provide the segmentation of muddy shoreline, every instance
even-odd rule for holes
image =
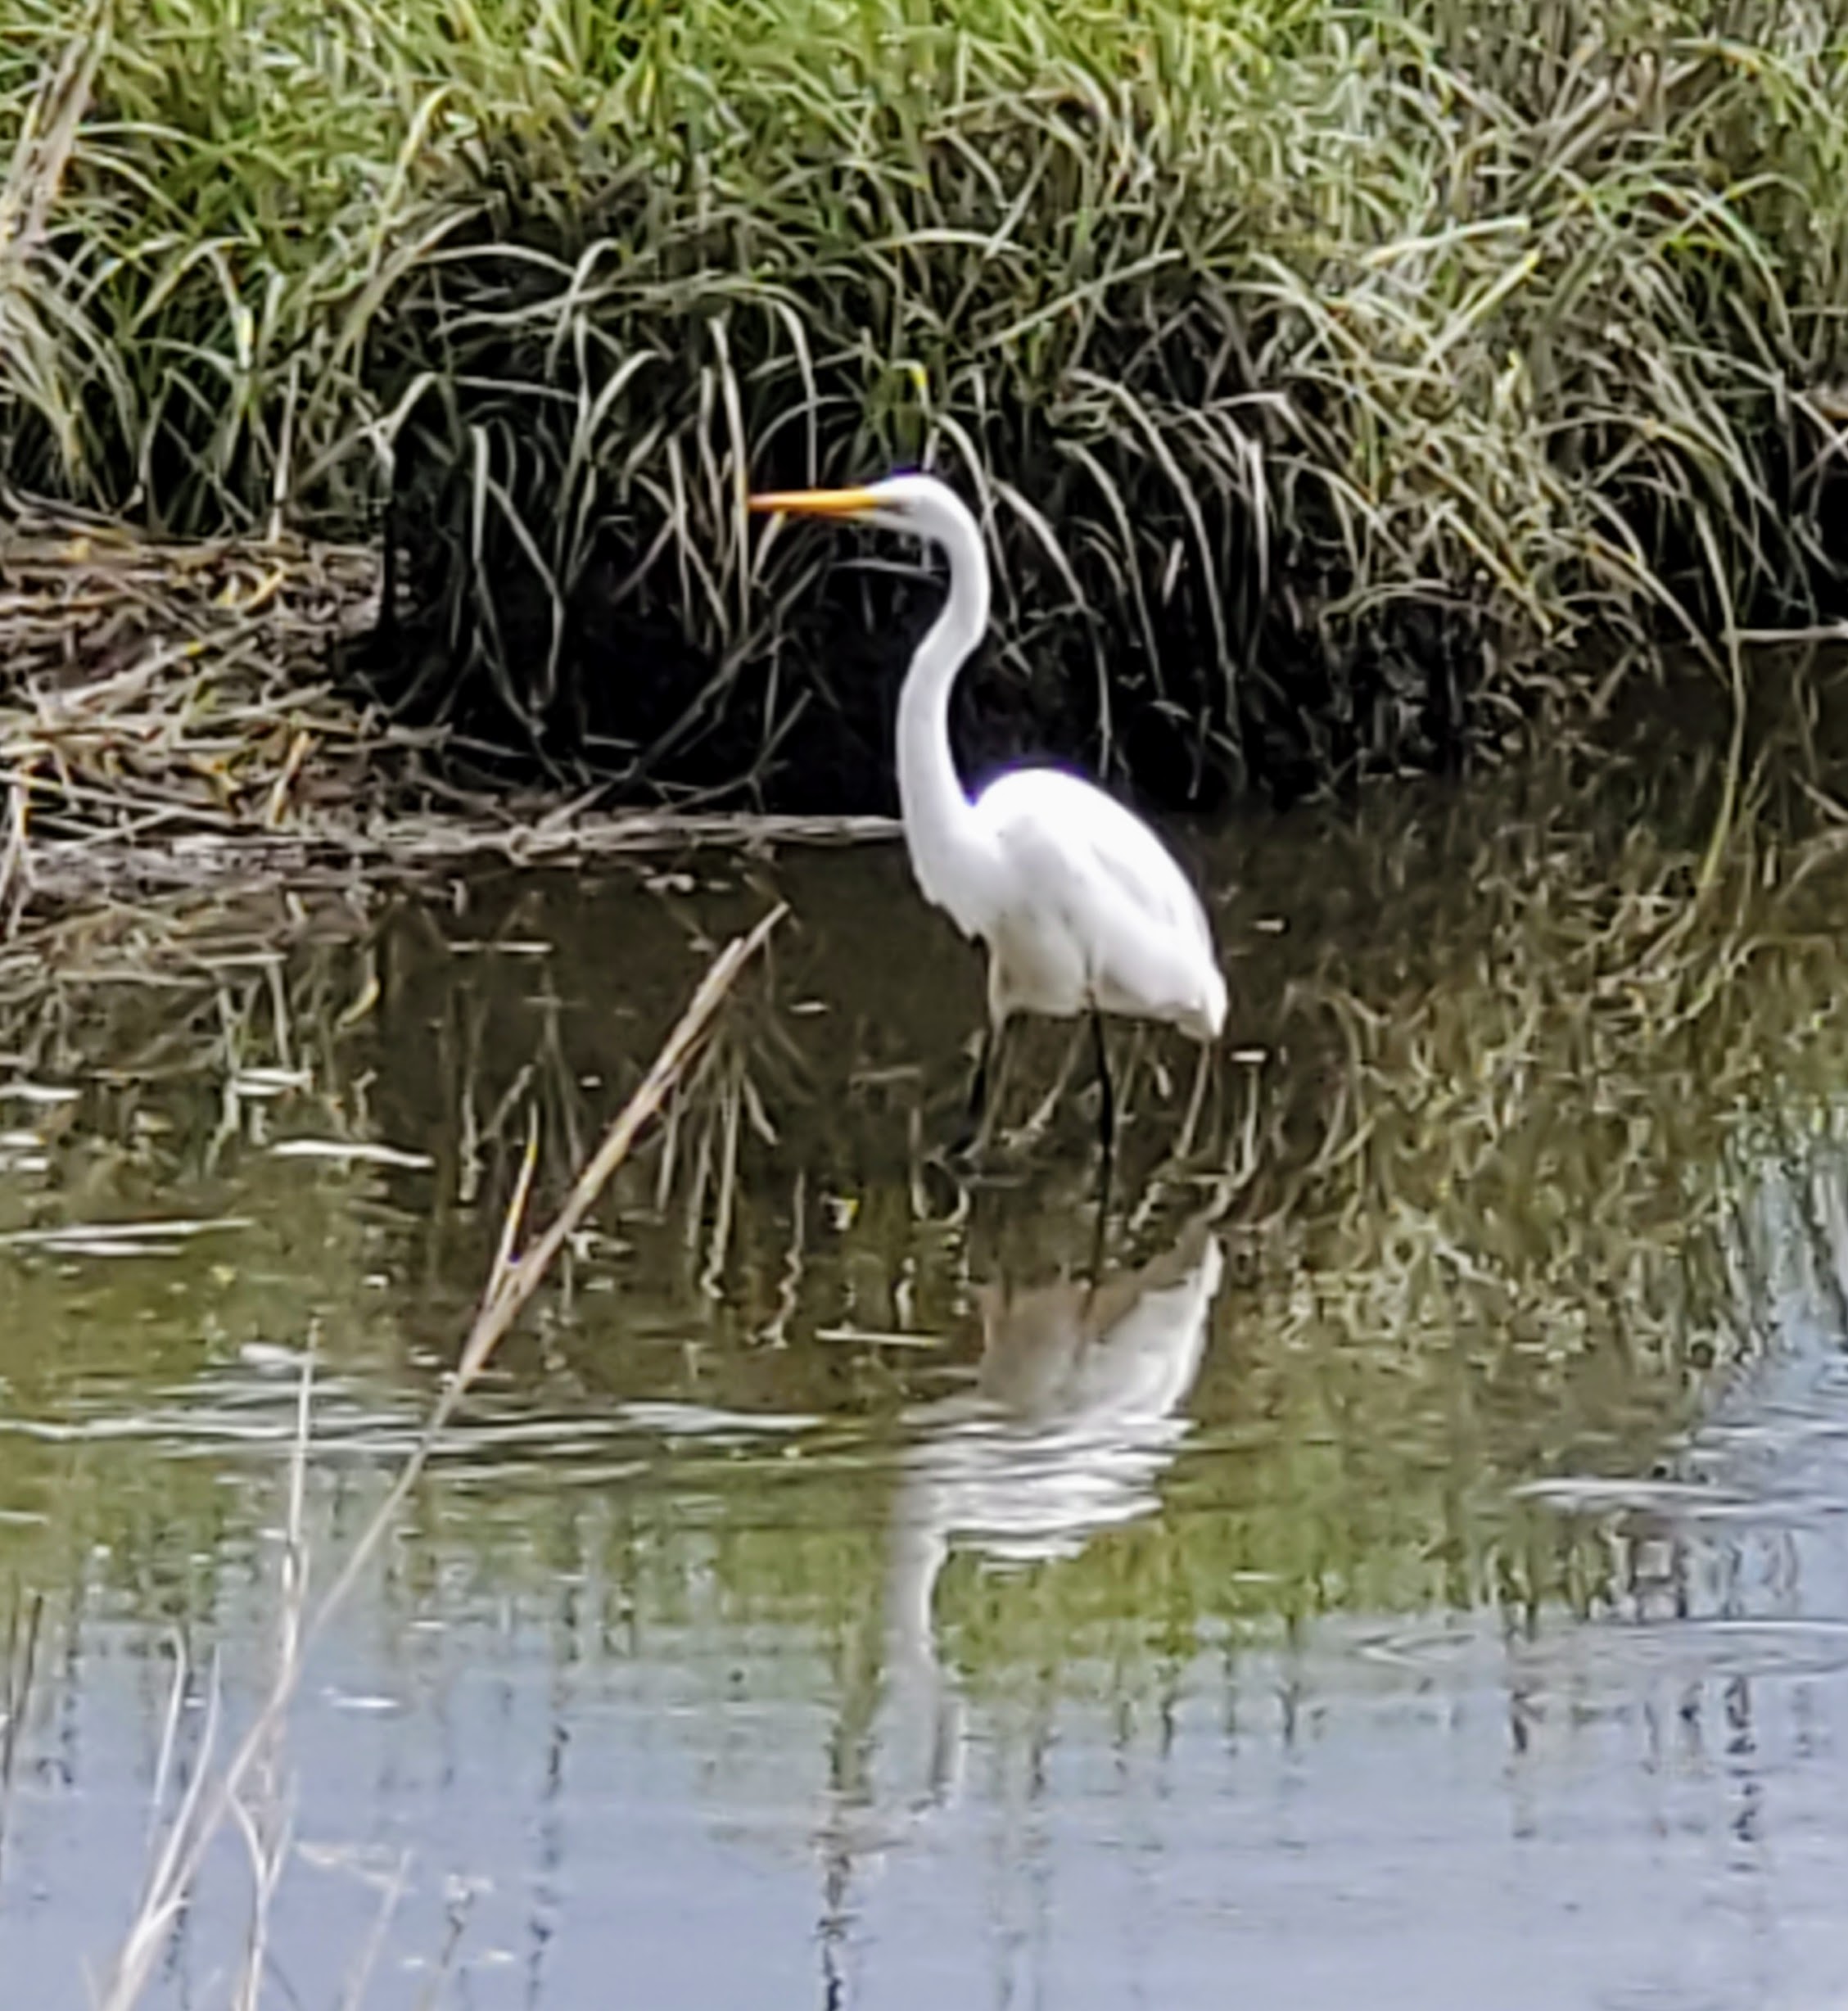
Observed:
[[[605,807],[614,784],[468,786],[450,734],[402,728],[364,700],[339,658],[377,622],[381,569],[372,551],[294,540],[164,543],[80,513],[16,502],[0,538],[0,643],[8,669],[0,698],[0,786],[7,812],[0,871],[0,918],[10,934],[35,912],[138,890],[227,893],[284,881],[321,888],[346,885],[355,874],[389,883],[477,860],[532,865],[691,845],[835,844],[895,837],[897,820],[881,816],[807,816],[692,808]]]
[[[481,863],[540,866],[649,852],[892,842],[900,828],[889,814],[791,814],[739,806],[738,795],[625,802],[621,775],[542,775],[450,729],[413,729],[391,717],[352,669],[352,652],[377,636],[382,574],[375,551],[293,538],[163,542],[93,516],[10,497],[0,531],[0,940],[16,940],[33,922],[143,894],[226,897],[278,885],[322,892],[395,884]],[[1621,682],[1615,706],[1568,707],[1512,753],[1471,765],[1509,776],[1562,759],[1589,786],[1625,773],[1639,799],[1678,795],[1726,820],[1793,807],[1811,829],[1837,821],[1830,789],[1848,761],[1841,635],[1821,627],[1781,654],[1765,649],[1752,667],[1755,716],[1728,780],[1728,697],[1705,658],[1687,655]],[[1172,820],[1189,843],[1255,807],[1240,802]],[[1455,779],[1408,776],[1380,786],[1441,798]],[[1353,789],[1327,797],[1355,809]]]

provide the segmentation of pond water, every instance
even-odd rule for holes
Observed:
[[[1123,1151],[1097,1251],[1093,1105],[1082,1049],[1054,1028],[1021,1042],[993,1157],[968,1179],[945,1164],[981,1010],[978,960],[915,897],[897,847],[715,848],[545,873],[499,867],[362,901],[327,888],[96,909],[0,969],[0,1963],[8,2005],[89,2002],[190,1783],[223,1764],[289,1647],[291,1517],[313,1604],[386,1494],[469,1324],[531,1124],[549,1214],[721,942],[784,899],[791,910],[675,1100],[462,1412],[323,1636],[142,1997],[167,2006],[1014,2005],[1821,2006],[1848,1973],[1848,1168],[1841,868],[1827,848],[1734,861],[1697,906],[1698,830],[1508,781],[1177,837],[1208,883],[1232,983],[1232,1032],[1203,1082],[1183,1042],[1118,1030]]]

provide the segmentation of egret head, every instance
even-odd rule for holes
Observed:
[[[974,518],[956,492],[936,477],[919,472],[905,472],[864,487],[775,492],[751,495],[747,505],[753,513],[797,514],[867,522],[910,534],[939,545],[981,544]]]

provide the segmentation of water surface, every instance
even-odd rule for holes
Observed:
[[[1082,1046],[1051,1028],[1021,1042],[995,1160],[973,1181],[944,1164],[981,1008],[978,963],[915,897],[897,848],[707,850],[563,873],[499,869],[355,902],[307,889],[216,906],[100,911],[0,969],[0,1614],[6,1681],[0,1953],[8,2002],[79,2004],[131,1917],[160,1818],[248,1718],[282,1646],[291,1448],[311,1361],[302,1531],[313,1587],[329,1580],[413,1440],[483,1281],[530,1123],[549,1213],[721,940],[784,898],[793,911],[670,1111],[465,1411],[328,1638],[147,1994],[175,2007],[237,2002],[258,1859],[275,1862],[260,2002],[283,2005],[1123,2004],[1806,2006],[1835,2001],[1847,1963],[1842,1742],[1848,1734],[1848,1186],[1837,866],[1757,856],[1690,902],[1700,832],[1510,783],[1181,838],[1209,883],[1231,976],[1233,1031],[1200,1091],[1184,1042],[1120,1032],[1124,1150],[1094,1275],[1094,1114]]]

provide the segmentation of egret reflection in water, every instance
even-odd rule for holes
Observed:
[[[1191,1427],[1182,1407],[1200,1367],[1224,1263],[1222,1245],[1207,1220],[1195,1219],[1167,1251],[1142,1265],[1089,1281],[1064,1277],[1023,1286],[1004,1276],[977,1286],[983,1351],[969,1388],[908,1408],[888,1542],[882,1644],[883,1728],[877,1746],[897,1776],[895,1798],[911,1804],[937,1802],[954,1786],[960,1763],[960,1707],[943,1676],[936,1641],[935,1587],[953,1548],[965,1545],[992,1566],[1015,1567],[1073,1557],[1097,1535],[1157,1509],[1159,1483]]]

